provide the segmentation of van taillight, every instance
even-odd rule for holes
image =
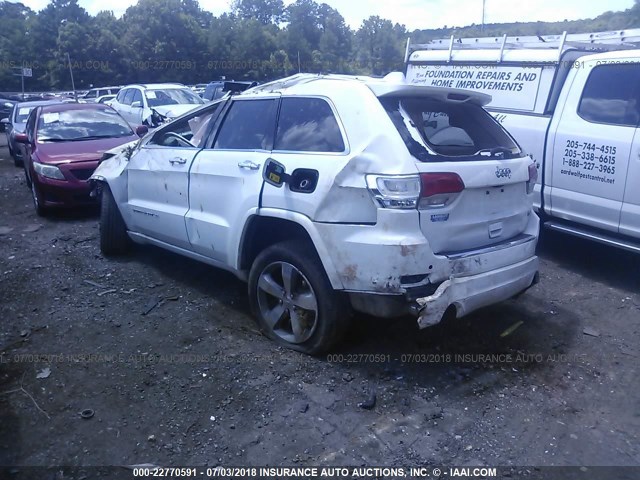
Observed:
[[[464,190],[465,186],[463,181],[458,174],[450,172],[445,173],[420,173],[421,183],[421,198],[429,197],[440,194],[454,193],[458,193]]]

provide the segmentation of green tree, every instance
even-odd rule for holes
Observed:
[[[298,0],[287,7],[285,13],[285,19],[287,23],[283,36],[283,46],[288,55],[292,59],[295,68],[299,67],[302,70],[308,71],[313,69],[314,64],[312,54],[314,50],[319,50],[319,45],[322,32],[322,22],[321,22],[319,5],[312,0]]]
[[[13,75],[23,67],[34,68],[37,75],[38,67],[27,44],[27,21],[34,15],[33,11],[21,3],[13,3],[2,1],[0,5],[0,84],[4,90],[21,90],[21,78]]]
[[[319,14],[321,21],[321,33],[318,47],[319,53],[316,66],[319,71],[326,72],[342,73],[348,71],[349,59],[351,55],[353,31],[346,25],[344,19],[340,13],[326,4],[321,4],[319,8]]]
[[[166,81],[178,81],[191,83],[198,78],[197,65],[206,59],[206,31],[211,19],[200,7],[196,0],[139,0],[137,4],[127,9],[122,19],[124,25],[123,44],[128,46],[128,52],[130,79],[137,82]]]
[[[263,25],[274,24],[278,24],[282,18],[284,10],[284,5],[282,0],[234,0],[232,4],[232,11],[237,17],[245,19],[254,19]]]
[[[391,21],[376,16],[372,16],[365,20],[356,34],[356,60],[359,67],[367,70],[375,75],[383,75],[392,71],[401,69],[404,57],[404,46],[407,36],[406,28],[398,24],[393,25]]]

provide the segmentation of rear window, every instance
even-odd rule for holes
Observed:
[[[485,111],[477,105],[452,103],[420,98],[410,98],[385,97],[380,100],[411,154],[419,160],[424,161],[478,160],[515,158],[521,154],[519,147],[500,125]]]

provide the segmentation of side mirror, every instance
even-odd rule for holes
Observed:
[[[135,130],[136,134],[140,137],[142,137],[148,133],[148,127],[144,125],[139,125]]]
[[[16,133],[14,138],[17,143],[27,144],[29,141],[28,137],[26,133]]]
[[[0,123],[5,124],[10,124],[10,122],[9,118],[4,118],[0,120]]]
[[[131,104],[132,109],[133,108],[142,108],[142,102],[138,101],[136,101]]]
[[[268,159],[263,170],[263,178],[265,182],[276,187],[280,188],[287,180],[288,176],[285,172],[285,166],[273,159]]]

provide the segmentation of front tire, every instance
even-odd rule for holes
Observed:
[[[321,262],[311,245],[304,247],[300,241],[288,241],[271,246],[258,255],[252,266],[248,284],[250,306],[260,328],[265,335],[288,348],[312,355],[327,351],[342,339],[348,325],[349,309],[344,297],[338,292],[334,291],[327,277]]]
[[[112,193],[108,185],[104,183],[101,198],[100,231],[100,246],[101,252],[105,255],[109,255],[122,254],[128,250],[130,241],[127,232],[126,225],[120,213]]]
[[[37,186],[35,181],[32,181],[29,186],[31,191],[35,210],[38,216],[42,217],[46,217],[49,211],[42,203],[42,201],[38,192]]]

